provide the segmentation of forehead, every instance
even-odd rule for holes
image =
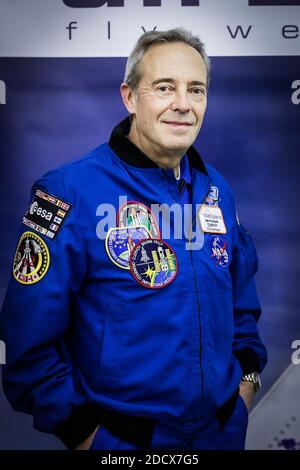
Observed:
[[[205,82],[207,77],[206,65],[199,52],[192,47],[184,43],[178,42],[170,43],[155,44],[149,47],[144,56],[141,64],[142,80],[151,81],[157,80],[161,77],[168,77],[177,80],[195,81],[197,80]]]

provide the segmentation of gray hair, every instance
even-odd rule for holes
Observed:
[[[134,48],[128,58],[125,71],[124,82],[135,92],[137,88],[142,75],[141,68],[141,63],[144,55],[151,45],[159,43],[165,43],[182,42],[192,47],[198,51],[205,63],[207,72],[207,88],[208,88],[210,77],[211,62],[205,51],[204,45],[199,37],[192,35],[192,33],[183,28],[177,28],[164,31],[152,31],[144,33],[138,40]]]

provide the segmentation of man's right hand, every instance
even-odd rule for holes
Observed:
[[[91,446],[95,436],[98,430],[99,426],[100,425],[98,425],[94,432],[80,444],[73,450],[89,450]]]

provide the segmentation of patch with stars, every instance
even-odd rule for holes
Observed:
[[[130,269],[133,276],[142,286],[149,288],[156,289],[165,287],[175,279],[178,271],[178,264],[176,256],[173,250],[167,243],[160,239],[150,239],[146,240],[143,240],[136,245],[133,250],[130,257]]]
[[[130,201],[123,205],[120,209],[117,215],[117,226],[124,227],[138,226],[142,226],[146,228],[151,234],[151,238],[160,238],[160,233],[157,222],[155,216],[149,207],[140,202],[134,201]]]
[[[211,253],[210,257],[214,262],[217,267],[225,268],[228,267],[229,263],[229,255],[227,250],[228,242],[221,237],[220,236],[212,235],[210,238],[209,242]]]
[[[109,257],[114,264],[121,268],[129,270],[129,261],[130,255],[133,249],[141,240],[151,238],[150,232],[143,226],[137,227],[115,227],[110,229],[107,233],[105,243],[105,247]]]
[[[17,247],[13,265],[13,273],[14,277],[19,283],[29,285],[36,283],[44,277],[48,270],[50,262],[50,256],[48,248],[43,239],[33,232],[25,231],[21,236]]]

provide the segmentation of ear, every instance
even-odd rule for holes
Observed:
[[[131,89],[127,84],[123,82],[120,87],[120,91],[123,99],[124,104],[130,114],[135,114],[136,106],[136,98],[134,93]]]

